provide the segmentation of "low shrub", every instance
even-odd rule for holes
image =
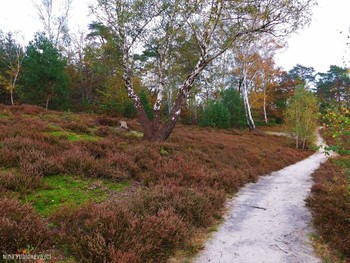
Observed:
[[[90,134],[90,131],[88,127],[84,124],[77,122],[69,122],[62,125],[63,130],[64,129],[71,130],[69,131],[80,133]]]
[[[140,191],[137,196],[132,202],[132,208],[135,213],[145,216],[148,215],[154,215],[165,208],[171,208],[189,224],[196,227],[203,227],[208,226],[212,223],[214,218],[220,217],[220,211],[217,207],[222,207],[226,196],[224,192],[216,190],[210,188],[194,189],[179,186],[176,182],[168,182],[166,183]]]
[[[307,201],[312,210],[314,224],[323,238],[332,247],[350,258],[350,198],[349,187],[350,183],[344,171],[332,161],[329,161],[322,165],[313,175],[316,184],[313,186],[311,195]]]
[[[0,198],[0,254],[13,254],[18,253],[29,247],[35,251],[39,251],[47,247],[50,243],[51,234],[47,226],[37,214],[36,214],[31,206],[27,204],[21,204],[17,199]]]
[[[65,173],[79,176],[95,178],[108,178],[116,180],[122,180],[128,178],[128,174],[125,170],[118,167],[113,167],[109,161],[105,159],[95,159],[91,154],[84,150],[78,147],[73,147],[70,149],[63,153],[61,158],[61,162]]]
[[[119,126],[119,119],[105,116],[101,116],[97,118],[96,121],[98,124],[99,125],[104,126],[108,126],[115,127]]]
[[[156,214],[147,216],[142,218],[128,210],[127,206],[116,203],[106,203],[102,204],[88,204],[75,210],[63,208],[50,219],[58,226],[59,236],[59,243],[67,247],[80,262],[165,262],[170,253],[182,245],[184,240],[187,235],[186,226],[180,218],[170,210],[161,210]]]
[[[35,189],[40,188],[42,185],[40,176],[27,175],[22,173],[18,173],[11,171],[7,171],[9,172],[2,172],[0,175],[0,184],[2,188],[10,191],[21,192],[26,192]]]
[[[104,126],[100,126],[100,128],[99,126],[95,132],[94,130],[94,135],[102,137],[106,137],[113,134],[113,133],[110,127]]]
[[[54,146],[47,142],[45,140],[40,134],[40,140],[32,137],[26,137],[18,136],[9,138],[5,138],[2,142],[3,146],[0,149],[0,163],[4,166],[11,167],[15,167],[19,166],[20,159],[26,156],[30,157],[30,153],[36,152],[40,155],[52,154],[57,151]]]
[[[38,106],[32,105],[14,105],[10,107],[7,108],[14,114],[18,114],[33,115],[35,116],[41,113],[49,112],[46,109]]]

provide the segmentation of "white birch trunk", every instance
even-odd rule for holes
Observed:
[[[243,98],[245,110],[247,121],[248,126],[251,130],[255,129],[255,124],[251,113],[251,109],[249,101],[247,77],[247,73],[245,68],[243,68]]]
[[[266,104],[266,86],[264,90],[263,105],[264,118],[266,125],[268,122]]]

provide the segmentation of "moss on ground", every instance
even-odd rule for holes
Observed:
[[[81,140],[88,141],[97,141],[101,138],[100,137],[92,135],[86,134],[80,134],[72,132],[64,131],[51,131],[47,133],[53,136],[66,139],[69,141],[83,141]]]
[[[90,179],[82,178],[66,175],[58,175],[47,177],[42,178],[45,188],[31,193],[24,198],[26,202],[31,202],[39,214],[46,216],[48,216],[59,208],[66,205],[73,206],[85,203],[89,201],[100,202],[107,199],[112,192],[120,192],[130,184],[126,182],[122,182],[116,183],[106,180]]]

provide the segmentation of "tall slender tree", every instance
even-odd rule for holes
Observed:
[[[32,0],[33,3],[37,11],[39,18],[43,25],[45,34],[55,47],[62,50],[67,47],[70,39],[69,33],[68,22],[71,5],[73,0]]]
[[[15,39],[13,33],[10,32],[5,35],[0,34],[0,60],[3,67],[2,71],[0,73],[0,80],[1,84],[5,86],[6,91],[10,93],[10,100],[12,105],[14,105],[14,92],[15,92],[22,66],[23,57],[24,53],[22,45],[17,41]]]
[[[314,94],[310,91],[306,90],[303,86],[299,86],[295,91],[295,94],[290,98],[288,106],[286,112],[286,122],[290,130],[293,134],[295,138],[296,148],[300,148],[304,150],[306,147],[315,142],[315,133],[317,125],[318,117],[318,103],[317,99]]]

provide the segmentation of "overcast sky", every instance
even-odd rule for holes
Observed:
[[[298,63],[305,66],[313,66],[318,72],[326,72],[331,64],[341,66],[350,65],[350,47],[346,47],[347,35],[350,35],[349,31],[350,23],[350,0],[318,0],[318,5],[314,10],[313,20],[309,28],[305,28],[300,32],[290,37],[288,41],[288,47],[286,48],[276,56],[276,64],[288,70]],[[39,21],[31,0],[0,0],[0,29],[5,32],[10,31],[20,31],[23,36],[26,44],[33,38],[34,33],[40,30],[43,27]],[[90,19],[87,17],[88,13],[88,3],[94,0],[73,0],[71,16],[71,27],[77,28],[78,27],[85,30]]]

